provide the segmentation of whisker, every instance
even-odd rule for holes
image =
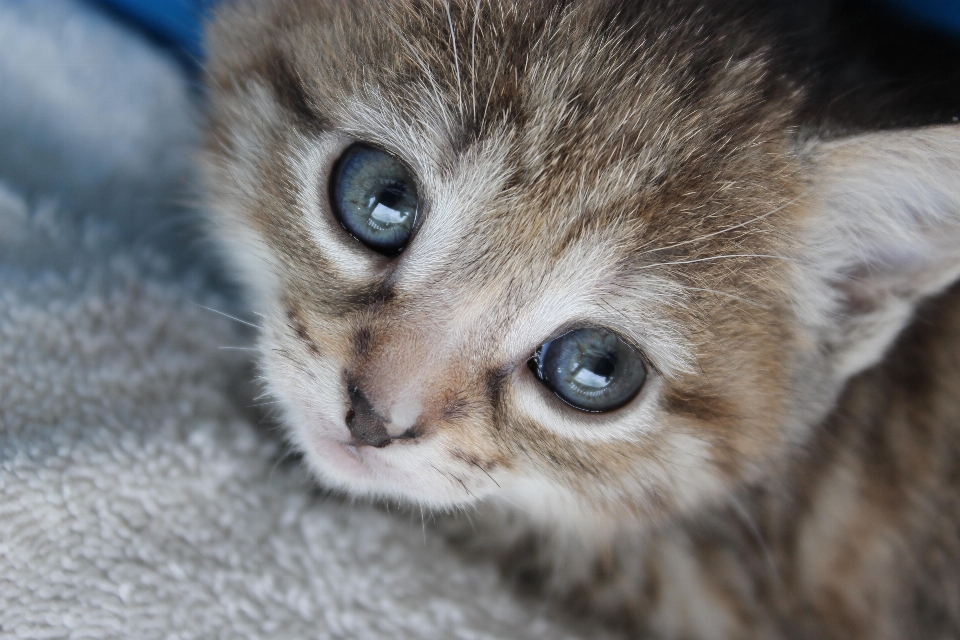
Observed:
[[[218,349],[221,350],[226,350],[247,351],[258,351],[258,349],[251,347],[229,346],[219,346]]]
[[[449,480],[457,482],[464,490],[467,493],[476,500],[476,496],[468,489],[466,485],[460,477],[455,474],[448,472],[443,471],[438,468],[434,465],[428,463],[430,467],[434,469],[437,473]]]
[[[226,313],[200,304],[193,301],[193,304],[201,308],[214,313],[218,314],[241,324],[260,330],[263,328],[255,324],[248,322]]]
[[[700,258],[656,263],[640,266],[638,270],[647,269],[662,266],[667,266],[697,263],[724,259],[743,258],[764,258],[781,260],[793,262],[792,258],[768,254],[724,254],[726,255],[711,256]]]
[[[482,471],[498,488],[501,488],[499,484],[478,462],[471,460],[471,463]]]
[[[278,347],[271,350],[282,357],[290,364],[309,378],[313,377],[311,373],[301,361],[287,350],[287,349]]]
[[[276,404],[280,402],[279,400],[271,400],[273,401],[269,401],[247,405],[247,408],[253,408],[271,405]]]
[[[459,513],[462,513],[466,518],[471,526],[471,529],[475,535],[477,530],[474,522],[470,514],[466,508],[459,509]],[[471,505],[475,511],[477,510],[476,505]]]
[[[646,250],[636,255],[644,255],[655,252],[667,250],[693,243],[702,241],[715,236],[752,224],[772,215],[799,201],[799,197],[791,200],[765,213],[743,222],[691,239],[675,243],[671,245]]]
[[[267,483],[269,486],[272,481],[272,477],[278,466],[285,460],[297,452],[291,447],[287,447],[287,449],[277,460],[273,466],[268,476]]]
[[[426,544],[426,519],[424,510],[422,502],[419,505],[420,510],[422,531],[423,543],[425,547]]]
[[[269,391],[264,391],[264,392],[253,398],[251,399],[256,402],[262,398],[269,396],[272,393]]]

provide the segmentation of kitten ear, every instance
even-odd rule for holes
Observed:
[[[940,126],[921,129],[873,133],[816,144],[809,150],[813,171],[810,186],[814,214],[808,240],[811,274],[827,295],[819,305],[826,342],[834,357],[840,379],[846,378],[877,362],[910,319],[916,305],[924,298],[940,292],[960,276],[960,126]]]

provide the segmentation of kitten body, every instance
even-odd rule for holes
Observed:
[[[205,165],[216,232],[262,315],[261,362],[268,389],[280,399],[290,436],[322,483],[351,494],[399,500],[435,510],[476,509],[483,542],[499,548],[507,567],[590,613],[667,638],[812,637],[860,638],[953,637],[960,633],[960,431],[960,297],[948,289],[960,273],[960,127],[899,128],[900,99],[859,80],[852,92],[842,79],[860,71],[832,63],[819,35],[760,3],[680,2],[341,2],[273,0],[228,4],[214,22],[208,78],[211,114]],[[412,239],[397,256],[379,255],[345,232],[331,210],[330,182],[342,153],[358,142],[384,150],[404,163],[415,177],[422,207]],[[642,351],[650,373],[638,396],[614,412],[588,413],[566,406],[525,365],[538,346],[576,327],[609,328]],[[365,444],[348,425],[362,404],[375,418],[384,440]]]

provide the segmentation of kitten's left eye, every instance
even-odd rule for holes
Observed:
[[[341,157],[333,174],[331,185],[331,199],[336,216],[344,228],[353,236],[375,251],[384,255],[393,256],[400,252],[410,239],[416,220],[419,202],[416,186],[407,168],[399,161],[383,151],[364,145],[358,144],[348,148]]]
[[[636,396],[647,378],[647,369],[641,356],[634,348],[613,333],[602,329],[582,328],[567,333],[540,346],[528,364],[538,378],[564,402],[580,410],[592,412],[612,411],[624,405]]]

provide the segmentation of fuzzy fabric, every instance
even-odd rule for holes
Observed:
[[[164,220],[177,214],[197,127],[188,84],[175,62],[104,15],[69,0],[0,0],[0,239],[0,638],[326,638],[383,639],[579,638],[538,604],[520,600],[503,584],[492,566],[461,557],[414,517],[341,502],[312,488],[297,464],[281,461],[283,446],[275,431],[257,425],[239,399],[251,372],[241,347],[250,341],[242,326],[204,308],[230,304],[212,288],[201,263],[169,249],[179,243],[159,241]]]

